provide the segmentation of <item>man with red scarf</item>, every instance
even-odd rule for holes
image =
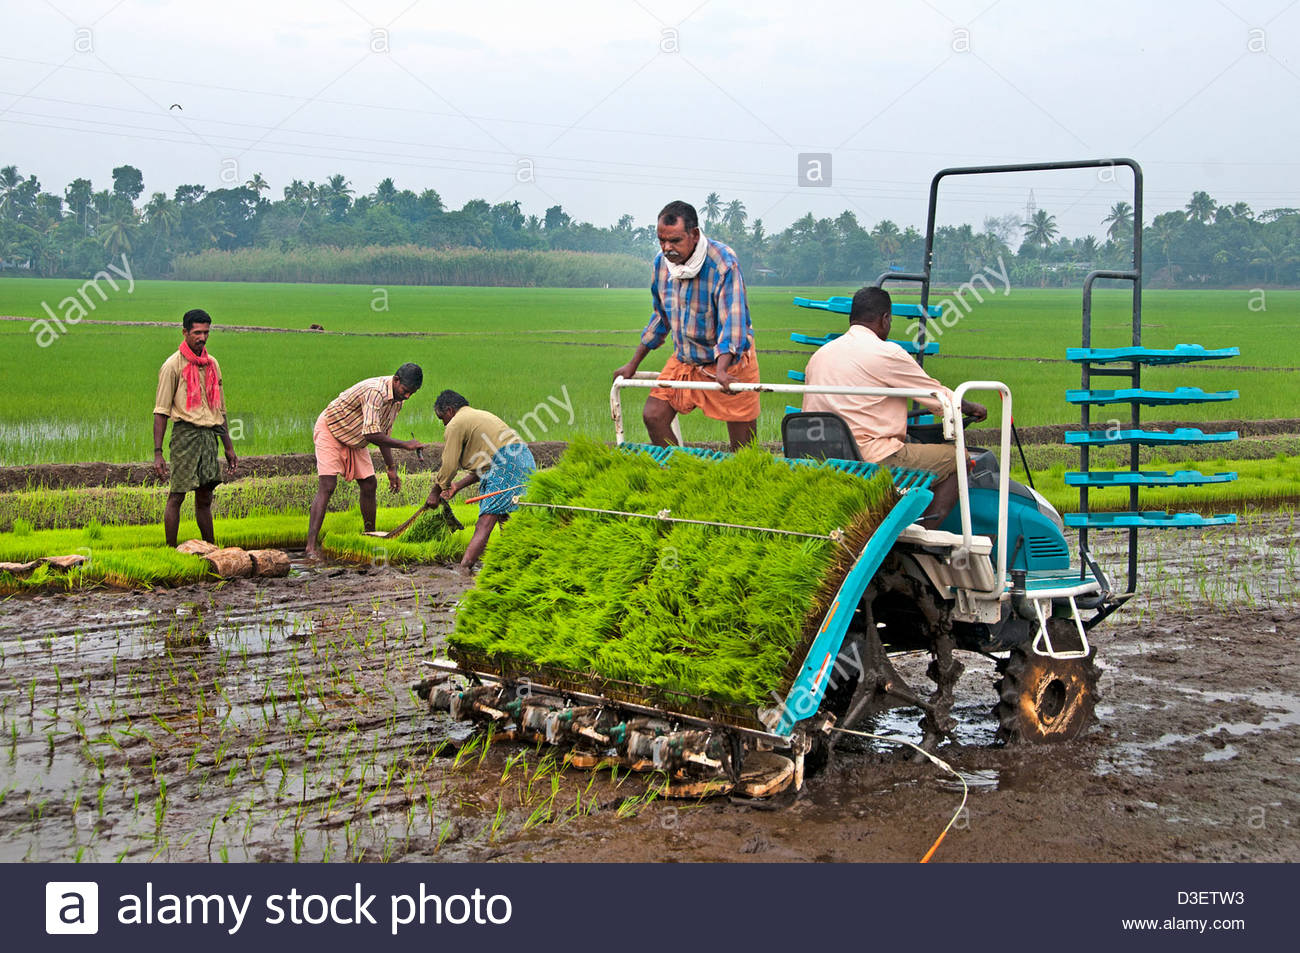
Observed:
[[[169,419],[173,424],[170,451],[170,490],[164,514],[164,527],[168,546],[176,547],[181,505],[188,491],[194,493],[196,520],[203,539],[215,544],[211,510],[213,490],[222,480],[217,451],[218,437],[224,446],[225,459],[232,473],[237,467],[237,457],[228,431],[220,368],[216,360],[205,349],[212,321],[206,310],[194,309],[185,313],[182,320],[183,340],[178,350],[165,361],[160,370],[154,412],[154,471],[161,478],[167,478],[169,469],[163,455],[163,442]]]

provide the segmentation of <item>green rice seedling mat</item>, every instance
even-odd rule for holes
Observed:
[[[88,557],[88,561],[63,573],[43,566],[24,576],[0,570],[0,597],[18,593],[68,591],[99,586],[124,589],[177,586],[214,579],[208,563],[197,556],[183,554],[163,545],[162,525],[101,525],[94,517],[82,528],[34,530],[27,520],[14,519],[12,532],[0,532],[0,562],[22,562],[53,554],[77,553]],[[425,564],[457,561],[464,555],[473,528],[447,532],[446,527],[423,542],[403,538],[390,540],[361,535],[362,520],[358,510],[326,514],[322,543],[325,553],[333,559],[374,565]],[[307,514],[284,513],[215,520],[217,544],[252,549],[274,548],[296,549],[305,545]],[[392,527],[410,514],[409,506],[380,508],[378,522],[380,527]],[[192,537],[198,528],[191,522],[182,522],[181,539]],[[471,519],[476,507],[454,503],[462,518]]]
[[[574,443],[555,467],[534,475],[524,502],[581,507],[722,522],[811,534],[814,538],[529,506],[516,513],[488,549],[476,586],[463,600],[449,642],[452,655],[466,667],[709,717],[754,722],[754,706],[768,707],[788,689],[834,595],[871,533],[899,498],[889,474],[883,467],[867,480],[821,465],[795,466],[752,447],[714,462],[683,453],[672,453],[662,466],[646,454],[627,452],[585,440]],[[837,529],[845,533],[839,542],[826,538]]]

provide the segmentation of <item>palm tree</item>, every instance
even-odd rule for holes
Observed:
[[[789,229],[791,237],[797,241],[803,241],[810,240],[813,236],[817,225],[817,221],[810,211],[790,225]]]
[[[7,267],[14,267],[26,253],[25,245],[17,237],[15,233],[7,231],[6,234],[0,235],[0,269]]]
[[[155,192],[142,210],[144,221],[157,226],[166,235],[170,235],[180,219],[180,211],[177,203],[169,199],[165,192]]]
[[[842,239],[846,239],[858,233],[863,231],[854,212],[850,210],[844,210],[835,220],[835,225],[838,230]]]
[[[335,174],[329,178],[326,184],[320,188],[323,193],[327,188],[329,197],[344,196],[350,197],[355,193],[343,174]]]
[[[31,235],[28,247],[30,265],[38,275],[47,277],[52,275],[57,266],[58,254],[53,241],[53,235],[58,223],[56,220],[48,220],[38,226],[21,225]]]
[[[355,193],[343,174],[337,174],[330,177],[326,184],[320,186],[320,197],[323,203],[328,204],[334,218],[342,220],[351,204],[351,196]]]
[[[729,202],[723,215],[723,223],[736,234],[743,233],[747,215],[745,207],[741,200],[737,199]]]
[[[1178,233],[1183,221],[1183,217],[1178,211],[1170,211],[1156,217],[1144,232],[1144,241],[1149,247],[1163,250],[1166,261],[1166,267],[1172,272],[1172,249],[1178,237]]]
[[[108,190],[100,190],[92,195],[92,205],[97,214],[97,225],[100,220],[113,217],[116,210],[115,205],[115,195]]]
[[[180,223],[181,213],[178,203],[169,199],[164,192],[155,192],[143,210],[144,221],[156,230],[160,238],[165,240],[170,238]]]
[[[420,205],[425,214],[429,216],[435,216],[444,213],[444,204],[440,194],[435,190],[430,188],[424,190],[420,193],[419,200]]]
[[[106,251],[112,259],[131,251],[131,233],[135,226],[133,216],[128,214],[120,214],[109,221],[102,231],[101,240]]]
[[[86,214],[93,195],[93,186],[90,180],[83,178],[77,178],[70,183],[65,190],[65,199],[70,210],[76,214],[77,220],[84,226],[88,226]]]
[[[1205,191],[1195,191],[1186,207],[1188,221],[1193,221],[1204,224],[1210,220],[1213,215],[1217,202]]]
[[[971,246],[975,259],[975,266],[972,270],[988,266],[995,262],[1008,251],[1004,242],[994,233],[990,231],[984,231],[974,237]]]
[[[1253,221],[1254,213],[1246,202],[1237,202],[1232,205],[1220,205],[1214,210],[1214,224],[1222,224],[1239,220]]]
[[[397,192],[392,177],[387,177],[379,182],[374,193],[374,203],[377,205],[391,205],[396,198]]]
[[[1127,201],[1116,202],[1107,216],[1101,223],[1108,226],[1107,233],[1108,240],[1118,243],[1132,235],[1133,225],[1133,208]]]
[[[1022,225],[1025,235],[1025,240],[1034,244],[1044,247],[1050,245],[1058,233],[1058,229],[1054,217],[1050,215],[1044,210],[1040,209],[1036,212],[1031,220]]]
[[[310,190],[305,182],[299,179],[293,179],[290,184],[283,189],[284,199],[290,202],[306,202],[310,196]]]
[[[23,181],[17,170],[17,166],[12,165],[0,168],[0,217],[12,217],[15,200]]]
[[[259,196],[262,191],[268,190],[270,186],[260,173],[255,173],[245,184],[246,187],[255,191]]]
[[[710,192],[705,200],[703,208],[705,224],[710,226],[718,219],[722,206],[720,196],[715,192]]]
[[[902,237],[896,224],[887,219],[879,222],[871,232],[883,256],[887,259],[891,259],[898,254],[902,246]]]

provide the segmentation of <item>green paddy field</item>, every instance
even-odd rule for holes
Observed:
[[[55,337],[39,322],[71,310],[64,302],[82,287],[74,280],[0,279],[0,314],[25,320],[0,320],[0,361],[6,382],[0,401],[0,465],[89,461],[144,461],[151,458],[151,409],[158,365],[179,342],[179,317],[189,307],[205,307],[216,321],[209,347],[222,363],[234,433],[241,455],[307,452],[315,415],[340,391],[361,378],[387,373],[408,359],[425,367],[425,388],[401,414],[396,435],[438,441],[442,432],[430,409],[436,392],[449,386],[522,428],[531,439],[612,438],[607,401],[611,372],[629,357],[648,316],[648,291],[521,289],[138,281],[132,291],[106,289],[107,301],[89,292],[94,311]],[[1300,365],[1300,292],[1180,291],[1146,291],[1144,343],[1153,346],[1193,343],[1241,348],[1241,358],[1226,362],[1150,369],[1144,383],[1157,389],[1184,385],[1241,392],[1233,403],[1146,410],[1145,420],[1265,420],[1300,416],[1294,380]],[[950,386],[968,379],[998,379],[1011,385],[1017,425],[1061,424],[1078,419],[1063,393],[1080,382],[1077,368],[1064,360],[1066,348],[1080,343],[1080,294],[1074,290],[998,289],[939,337],[941,351],[926,367]],[[788,369],[802,369],[811,350],[789,342],[790,332],[821,333],[842,328],[842,316],[793,307],[792,297],[851,293],[853,288],[763,288],[749,289],[764,380],[784,381]],[[1117,288],[1100,291],[1095,298],[1094,343],[1121,345],[1128,341],[1128,292]],[[759,430],[763,440],[777,440],[785,399],[767,394]],[[687,440],[721,439],[721,427],[694,414],[684,422]],[[629,437],[641,433],[637,394],[628,397]],[[902,338],[912,323],[898,319],[893,334]],[[643,369],[659,367],[653,354]],[[314,323],[326,331],[304,333]]]

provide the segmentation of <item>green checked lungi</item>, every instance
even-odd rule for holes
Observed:
[[[177,420],[173,424],[170,446],[170,488],[172,493],[185,493],[201,488],[209,488],[221,483],[221,473],[218,453],[219,427],[199,427],[185,421]]]
[[[492,466],[481,482],[477,493],[491,493],[502,490],[506,491],[482,500],[479,505],[481,514],[507,515],[518,509],[512,498],[524,494],[529,479],[536,470],[535,460],[526,444],[519,443],[508,445],[498,450],[492,458]]]

